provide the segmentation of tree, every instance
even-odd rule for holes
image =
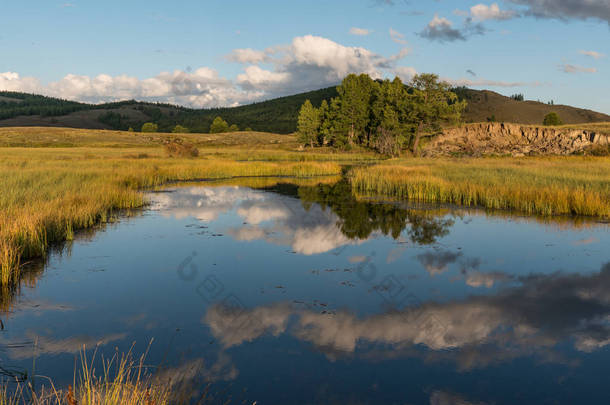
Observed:
[[[239,131],[239,127],[235,124],[233,124],[229,127],[228,131],[231,132],[237,132]]]
[[[417,156],[420,137],[423,132],[438,132],[441,128],[442,121],[458,121],[466,105],[465,101],[458,101],[457,95],[450,90],[450,83],[439,81],[438,75],[432,74],[419,74],[414,77],[411,82],[411,110],[412,115],[411,120],[415,125],[415,140],[413,146],[413,151]]]
[[[343,120],[348,128],[348,141],[350,145],[354,143],[355,138],[364,135],[368,120],[368,115],[372,89],[374,81],[366,74],[356,75],[351,73],[343,80],[341,85],[337,89],[341,103],[341,107],[339,119]]]
[[[159,131],[158,130],[158,125],[154,123],[150,122],[146,122],[148,123],[144,123],[141,128],[141,132],[151,133]]]
[[[219,116],[217,116],[213,121],[210,127],[210,133],[223,133],[228,131],[229,127],[228,123]]]
[[[173,128],[172,133],[188,133],[189,131],[189,129],[181,125],[177,125]]]
[[[548,126],[552,126],[563,125],[563,123],[559,116],[556,112],[551,112],[545,116],[543,121],[543,125]]]
[[[320,115],[318,110],[311,104],[310,100],[306,100],[300,110],[298,118],[298,128],[297,133],[299,141],[305,145],[309,144],[312,148],[317,141],[320,124]]]

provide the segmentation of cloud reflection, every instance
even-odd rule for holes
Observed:
[[[592,275],[567,274],[535,275],[521,279],[521,286],[504,289],[493,296],[474,296],[463,300],[443,303],[428,302],[422,305],[361,318],[347,311],[339,311],[335,314],[321,313],[308,309],[296,308],[286,302],[237,312],[221,306],[215,306],[209,309],[203,320],[210,328],[214,336],[226,347],[236,346],[268,334],[276,336],[287,333],[328,353],[363,353],[372,344],[388,349],[389,355],[413,348],[425,347],[445,357],[453,357],[464,368],[483,366],[494,361],[528,355],[538,355],[548,361],[567,361],[553,350],[561,343],[571,343],[577,351],[592,352],[610,344],[610,262],[602,267],[600,272]]]

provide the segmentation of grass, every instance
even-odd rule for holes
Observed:
[[[301,151],[296,148],[292,136],[254,133],[214,134],[180,134],[180,142],[198,149],[198,157],[168,157],[163,145],[176,140],[176,135],[46,128],[0,128],[0,145],[19,145],[0,149],[0,286],[18,285],[24,261],[45,255],[51,245],[74,238],[75,231],[110,221],[119,211],[142,207],[146,202],[141,191],[174,182],[226,179],[257,176],[260,184],[273,183],[272,177],[285,176],[304,178],[342,174],[342,165],[365,162],[377,165],[356,166],[350,170],[350,180],[356,193],[419,201],[447,203],[507,210],[536,215],[582,215],[604,218],[610,217],[610,157],[493,158],[452,160],[398,159],[380,162],[378,156],[364,151],[341,153],[327,149]],[[226,142],[241,142],[220,147],[216,144]]]
[[[531,215],[551,216],[556,215],[577,215],[610,218],[610,158],[576,157],[547,157],[543,158],[511,158],[451,159],[428,160],[422,159],[396,160],[372,167],[354,168],[350,173],[350,181],[356,192],[368,195],[384,195],[404,200],[453,204],[514,211]]]
[[[197,159],[179,158],[166,158],[161,147],[132,149],[79,147],[75,148],[0,148],[0,255],[0,284],[5,285],[18,281],[20,263],[31,258],[43,256],[47,251],[50,244],[71,239],[76,230],[93,226],[98,223],[107,221],[120,210],[142,207],[146,203],[141,190],[176,181],[229,178],[239,176],[284,176],[305,177],[340,174],[341,166],[333,162],[241,162],[204,155]]]
[[[101,359],[102,371],[98,376],[95,366],[95,352],[91,359],[87,358],[84,347],[80,355],[81,370],[75,370],[75,382],[66,389],[57,389],[51,380],[39,390],[33,390],[30,382],[25,385],[17,385],[16,389],[10,391],[5,384],[0,390],[0,405],[158,405],[173,403],[176,393],[171,391],[171,387],[178,385],[179,381],[169,381],[157,378],[149,373],[144,363],[145,355],[141,356],[137,361],[133,359],[131,352],[121,356],[117,354],[107,360]]]

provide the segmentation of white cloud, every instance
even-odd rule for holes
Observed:
[[[42,87],[38,79],[31,77],[21,77],[18,73],[14,72],[7,72],[1,73],[0,71],[0,90],[9,91],[17,91],[29,93],[34,93],[39,92]]]
[[[568,64],[563,64],[559,65],[560,70],[566,73],[572,74],[577,73],[597,73],[597,69],[595,68],[589,68],[576,65]]]
[[[434,17],[419,35],[430,40],[442,42],[450,42],[458,40],[466,40],[465,35],[460,30],[453,28],[452,22],[445,18],[435,15]]]
[[[406,42],[404,34],[401,33],[397,31],[390,27],[389,32],[390,36],[392,40],[393,41],[399,44],[405,45],[408,43]]]
[[[579,53],[586,56],[589,56],[595,59],[599,59],[605,57],[605,55],[601,53],[594,51],[590,51],[580,50]]]
[[[513,18],[517,16],[517,12],[510,10],[501,10],[496,2],[488,6],[484,4],[480,4],[473,6],[470,10],[470,14],[472,18],[479,21],[494,20],[507,20]]]
[[[394,69],[394,74],[400,78],[403,82],[408,82],[417,74],[417,70],[413,67],[409,67],[399,66]]]
[[[45,84],[32,77],[22,77],[16,72],[0,73],[0,90],[20,91],[94,103],[132,99],[165,102],[200,108],[205,107],[231,106],[337,85],[349,73],[366,73],[377,79],[395,72],[397,62],[406,56],[410,50],[404,48],[398,54],[385,57],[362,47],[345,46],[323,37],[309,35],[294,38],[290,45],[280,45],[261,50],[247,48],[234,50],[225,58],[245,65],[243,71],[233,79],[222,77],[214,68],[202,67],[194,71],[184,71],[162,72],[155,76],[143,79],[125,75],[111,76],[107,74],[92,76],[69,74],[59,80]],[[402,67],[396,71],[407,72]]]
[[[372,31],[368,29],[360,28],[356,27],[352,27],[351,29],[350,27],[349,33],[352,35],[361,36],[365,36],[369,35]]]
[[[256,50],[249,48],[244,49],[235,49],[226,57],[231,61],[239,63],[251,63],[255,64],[265,62],[268,58],[267,54],[263,51]]]

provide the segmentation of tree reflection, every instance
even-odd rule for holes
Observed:
[[[401,236],[404,230],[408,228],[407,233],[411,242],[423,245],[435,243],[438,239],[447,235],[454,221],[437,215],[430,211],[422,210],[406,209],[394,204],[358,200],[353,194],[351,186],[346,180],[331,185],[323,184],[311,187],[298,187],[297,193],[305,209],[309,210],[313,204],[318,204],[324,209],[329,209],[340,218],[337,225],[343,234],[351,239],[367,239],[374,232],[381,232],[385,235],[397,239]]]

